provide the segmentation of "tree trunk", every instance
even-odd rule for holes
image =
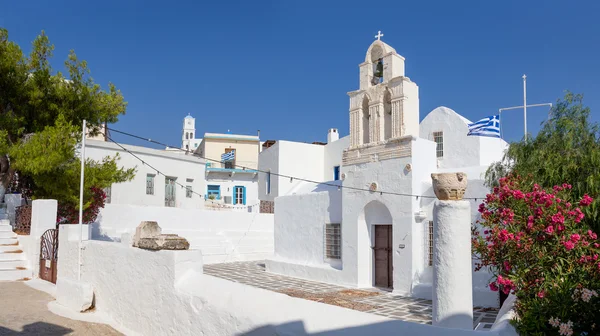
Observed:
[[[4,196],[9,186],[12,181],[13,173],[14,175],[14,170],[10,167],[10,163],[7,155],[2,155],[0,158],[0,203],[2,203],[4,199]]]

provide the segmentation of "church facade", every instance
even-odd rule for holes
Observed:
[[[483,184],[483,175],[489,164],[500,159],[507,144],[501,139],[467,137],[469,121],[450,109],[443,107],[436,108],[419,123],[419,87],[405,75],[403,58],[390,46],[378,39],[368,48],[364,63],[359,64],[360,74],[359,89],[348,93],[350,100],[350,131],[347,147],[341,152],[340,182],[315,184],[307,182],[302,186],[294,188],[294,193],[275,198],[275,256],[266,262],[267,271],[275,273],[356,287],[376,287],[388,289],[400,295],[428,298],[432,297],[432,213],[434,198],[430,175],[435,172],[462,171],[467,174],[469,185],[465,197],[483,199],[488,190]],[[497,306],[497,294],[487,288],[488,274],[478,272],[473,275],[474,303],[480,306]],[[477,202],[472,200],[473,222],[477,219]]]

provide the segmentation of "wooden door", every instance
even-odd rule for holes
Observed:
[[[393,276],[392,253],[392,225],[375,225],[375,240],[374,253],[375,275],[375,287],[392,288],[393,286]]]

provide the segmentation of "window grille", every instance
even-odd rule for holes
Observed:
[[[437,132],[433,132],[434,142],[435,140],[436,146],[436,154],[437,158],[439,158],[443,157],[443,132],[441,131]]]
[[[341,224],[337,223],[338,224],[325,224],[325,246],[326,258],[331,259],[341,259]]]
[[[432,266],[433,264],[433,221],[429,221],[428,230],[428,266]]]

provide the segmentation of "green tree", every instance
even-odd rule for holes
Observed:
[[[43,31],[33,42],[31,52],[27,57],[17,44],[9,40],[7,30],[0,27],[0,188],[5,190],[16,172],[30,177],[34,183],[33,198],[53,198],[65,203],[78,205],[80,162],[76,151],[82,134],[82,120],[86,120],[91,134],[96,136],[103,124],[117,122],[118,116],[125,113],[127,104],[121,93],[112,83],[106,92],[88,76],[90,72],[85,61],[79,61],[72,50],[65,62],[68,78],[53,70],[50,64],[54,48]],[[86,160],[85,199],[89,202],[91,187],[105,188],[114,183],[132,179],[136,169],[125,170],[117,166],[118,156],[105,158],[101,161]]]
[[[563,99],[558,101],[551,111],[549,119],[543,123],[542,128],[536,137],[510,144],[509,148],[502,161],[496,163],[489,168],[486,177],[487,185],[496,186],[499,178],[513,174],[517,174],[545,188],[568,183],[572,185],[574,197],[581,198],[584,194],[588,194],[595,198],[600,195],[600,151],[599,128],[598,124],[590,121],[590,108],[584,105],[582,95],[567,92]],[[586,209],[585,223],[600,233],[600,210],[597,201]]]

